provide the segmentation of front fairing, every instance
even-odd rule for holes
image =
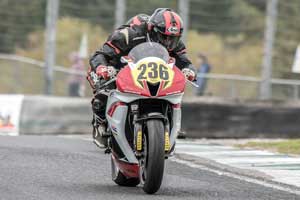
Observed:
[[[116,83],[117,85],[117,89],[122,92],[127,93],[135,94],[147,97],[160,97],[174,94],[183,93],[185,87],[186,81],[184,76],[180,70],[176,67],[170,58],[166,49],[160,45],[156,43],[148,44],[150,43],[144,43],[134,48],[129,54],[129,56],[132,60],[128,62],[128,65],[119,72]]]

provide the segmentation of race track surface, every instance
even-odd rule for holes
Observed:
[[[271,200],[286,199],[290,200],[295,199],[300,199],[296,194],[289,193],[269,188],[259,185],[217,174],[204,170],[193,168],[168,160],[166,166],[164,180],[161,189],[154,195],[146,195],[140,187],[129,188],[117,186],[111,179],[110,170],[110,155],[105,155],[89,141],[78,139],[65,138],[53,136],[26,136],[12,137],[0,136],[0,200],[16,200],[20,199],[33,200],[73,199],[72,200],[108,199],[111,200],[156,199],[171,200],[184,199],[211,200],[215,199],[230,200],[266,199]]]

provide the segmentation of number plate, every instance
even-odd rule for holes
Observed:
[[[136,66],[132,71],[133,78],[135,83],[138,87],[143,88],[143,81],[145,80],[150,83],[155,85],[163,81],[165,82],[164,89],[165,89],[171,86],[174,76],[174,71],[169,67],[166,64],[162,59],[156,58],[147,58],[138,62]]]

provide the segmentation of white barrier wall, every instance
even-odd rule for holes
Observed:
[[[57,134],[91,134],[91,125],[92,113],[89,99],[77,98],[60,97],[40,96],[25,96],[23,102],[22,110],[20,117],[20,134],[32,134],[36,135]]]
[[[251,137],[272,138],[276,137],[285,138],[291,138],[300,137],[300,101],[296,102],[266,102],[262,101],[248,102],[242,102],[230,100],[207,98],[196,99],[185,101],[182,106],[182,129],[187,132],[187,137],[198,138],[247,138]],[[0,134],[12,135],[16,135],[20,134],[24,135],[75,134],[91,134],[91,124],[92,112],[90,104],[90,99],[62,97],[38,96],[6,95],[0,95],[0,113],[1,119]]]

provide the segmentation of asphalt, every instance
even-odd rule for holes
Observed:
[[[82,199],[111,199],[125,200],[140,199],[170,199],[174,200],[179,199],[199,199],[203,200],[214,199],[230,200],[267,199],[286,199],[291,200],[296,199],[300,199],[300,196],[290,193],[278,190],[215,173],[205,170],[194,168],[168,160],[166,166],[164,180],[161,189],[154,195],[148,195],[144,193],[140,187],[131,188],[119,187],[112,182],[110,175],[110,159],[109,155],[105,155],[93,145],[90,141],[52,136],[24,136],[14,137],[0,136],[0,200],[37,199],[37,200],[50,199],[73,199],[71,200]]]

